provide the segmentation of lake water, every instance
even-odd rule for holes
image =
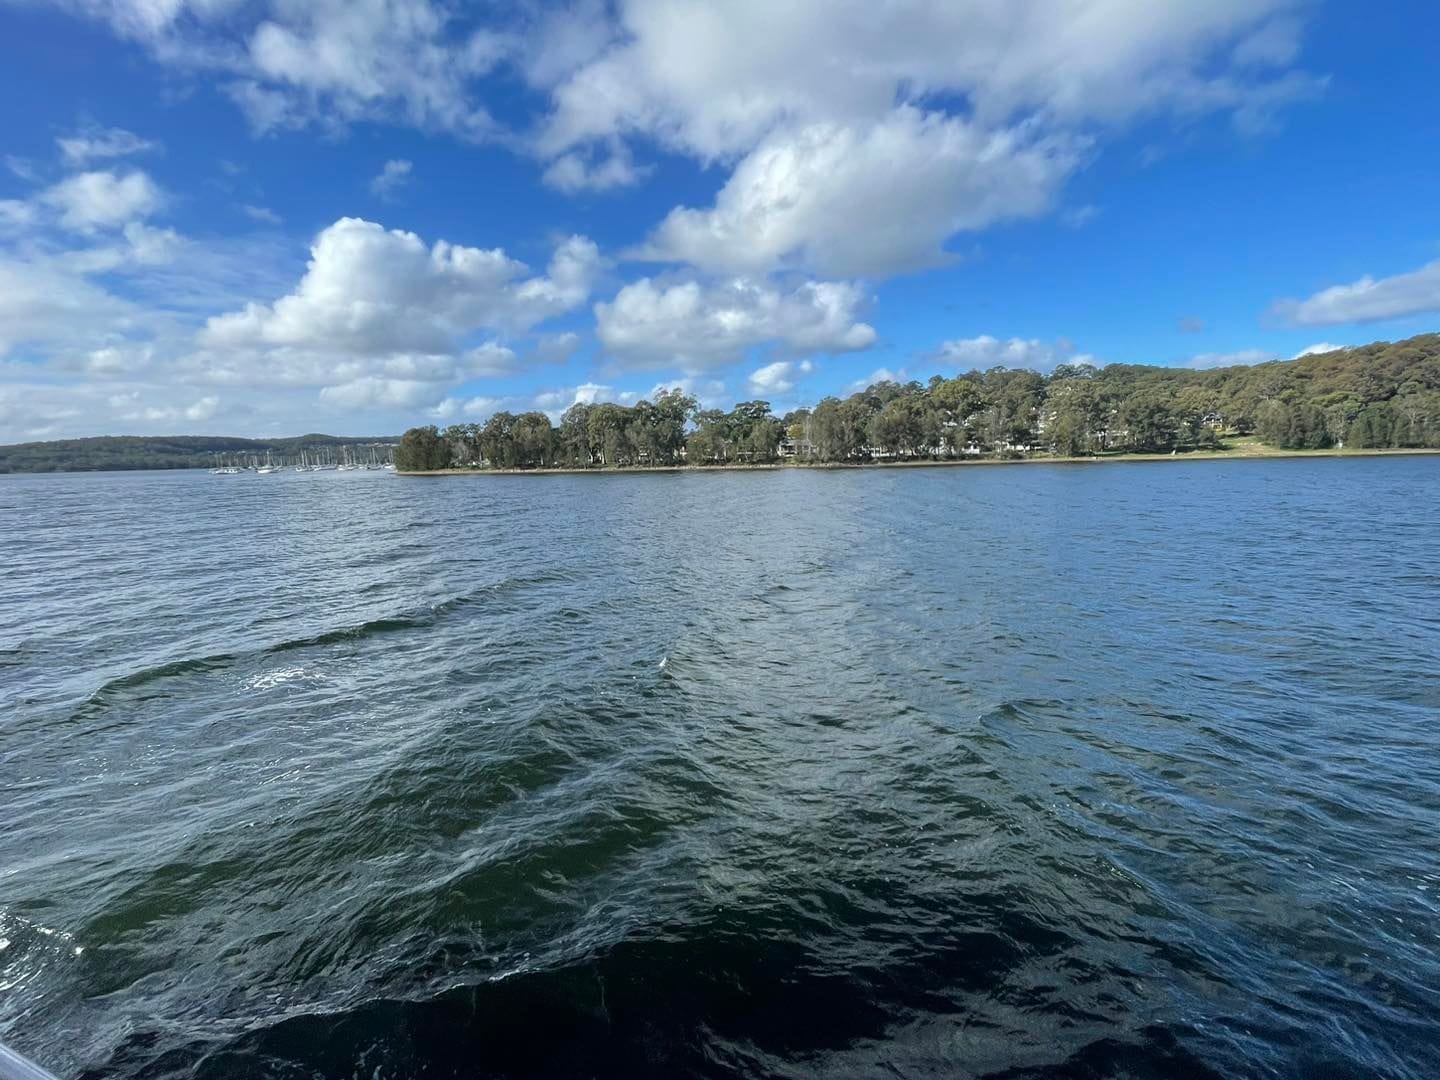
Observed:
[[[0,478],[0,1037],[67,1077],[358,1077],[508,1075],[705,1076],[1434,1076],[1440,1073],[1440,458],[1386,458],[687,475],[406,478],[374,473],[218,477],[197,473]]]

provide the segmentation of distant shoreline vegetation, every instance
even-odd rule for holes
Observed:
[[[30,472],[123,471],[229,467],[252,468],[267,464],[292,465],[306,461],[389,460],[400,440],[395,436],[353,437],[309,434],[290,438],[256,439],[222,436],[105,436],[0,446],[0,473]]]
[[[676,387],[629,407],[611,403],[574,404],[555,426],[543,412],[497,412],[483,424],[414,427],[404,434],[394,455],[401,472],[453,470],[569,470],[762,465],[782,463],[834,465],[962,460],[1101,457],[1225,452],[1236,440],[1277,451],[1440,449],[1440,333],[1397,341],[1257,365],[1203,370],[1135,365],[1063,365],[1047,376],[1026,370],[997,368],[923,382],[880,382],[845,398],[832,397],[777,418],[765,400],[741,402],[728,411],[699,408],[696,399]]]

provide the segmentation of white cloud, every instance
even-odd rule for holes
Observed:
[[[881,275],[935,264],[955,233],[1053,211],[1058,190],[1090,147],[1130,124],[1228,113],[1242,131],[1264,131],[1284,107],[1318,93],[1325,81],[1295,69],[1302,26],[1296,0],[1232,0],[1163,4],[1142,0],[898,0],[688,0],[580,0],[496,10],[429,0],[52,0],[109,21],[120,34],[143,42],[162,63],[214,72],[258,132],[379,120],[502,142],[540,159],[544,182],[564,192],[607,190],[634,184],[649,170],[631,155],[652,146],[735,171],[712,206],[679,207],[652,238],[651,253],[728,273],[801,265],[830,276]],[[491,77],[501,68],[546,96],[545,115],[504,132],[481,103],[509,84]]]
[[[483,419],[503,407],[506,399],[497,397],[476,396],[468,399],[453,397],[446,397],[431,408],[428,414],[434,419],[448,422],[460,419],[473,420]]]
[[[552,88],[601,54],[615,39],[619,29],[611,20],[604,0],[576,0],[542,10],[529,32],[523,36],[517,61],[527,83],[536,88]]]
[[[1062,364],[1098,363],[1090,354],[1079,354],[1072,343],[1062,338],[1050,343],[1036,339],[1013,338],[1002,340],[989,335],[982,335],[973,338],[944,341],[931,356],[935,361],[960,370],[985,370],[996,366],[1047,372]]]
[[[240,207],[241,211],[247,216],[258,222],[271,225],[279,225],[283,223],[283,218],[276,212],[266,207],[245,204]]]
[[[14,199],[2,199],[0,203],[0,230],[11,231],[18,231],[27,229],[36,223],[37,217],[35,207],[27,201]]]
[[[145,313],[134,304],[113,295],[59,264],[43,261],[23,261],[0,256],[0,359],[20,345],[34,346],[54,354],[95,348],[99,342],[145,325]]]
[[[515,374],[522,369],[518,356],[512,349],[494,342],[488,342],[462,354],[457,370],[463,376],[472,378],[479,377],[494,377]]]
[[[149,368],[154,361],[154,348],[147,344],[108,345],[92,350],[81,358],[79,368],[87,374],[101,377],[132,376]],[[59,366],[69,367],[62,358]]]
[[[867,0],[790,0],[780,11],[771,0],[695,0],[681,8],[662,0],[630,0],[620,4],[609,45],[593,26],[583,37],[591,58],[556,83],[536,148],[562,171],[575,170],[573,155],[634,140],[652,141],[706,164],[740,162],[711,209],[677,208],[652,238],[648,254],[733,272],[799,264],[833,275],[881,275],[933,264],[952,235],[1015,217],[1043,215],[1093,137],[1138,120],[1228,112],[1243,131],[1262,130],[1286,104],[1315,95],[1324,82],[1290,68],[1298,42],[1299,22],[1274,18],[1291,10],[1292,0],[1217,0],[1213,3],[1156,5],[1139,0],[1082,0],[1059,6],[1048,0],[921,0],[883,5]]]
[[[522,333],[547,318],[575,308],[585,301],[602,262],[593,242],[574,236],[559,245],[545,276],[526,276],[527,268],[498,249],[480,249],[438,241],[429,248],[417,235],[355,218],[343,218],[321,232],[314,243],[307,271],[293,292],[270,304],[250,304],[243,310],[209,319],[201,343],[216,349],[292,349],[323,353],[369,356],[403,353],[451,353],[464,335],[486,328]]]
[[[306,271],[292,290],[270,304],[249,303],[242,309],[208,319],[196,338],[198,347],[181,364],[189,379],[227,386],[320,387],[319,403],[336,411],[438,409],[459,416],[461,399],[450,400],[454,388],[472,379],[506,377],[571,355],[579,341],[574,333],[541,335],[526,355],[496,340],[471,345],[479,331],[524,334],[545,320],[583,305],[603,264],[595,244],[578,236],[560,242],[544,274],[534,274],[500,249],[480,249],[440,241],[428,246],[417,235],[355,218],[343,218],[317,235]]]
[[[810,374],[815,370],[815,366],[811,360],[793,361],[781,360],[765,365],[752,372],[748,379],[748,388],[751,393],[757,395],[787,393],[794,389],[799,376]]]
[[[882,367],[875,370],[868,375],[852,382],[848,388],[849,392],[856,393],[867,389],[873,385],[884,382],[903,383],[908,379],[908,373],[903,369],[896,371]]]
[[[145,172],[135,171],[122,175],[109,171],[92,171],[71,176],[53,186],[39,196],[40,201],[57,211],[62,225],[71,230],[85,232],[114,227],[151,215],[159,209],[165,201],[164,194]]]
[[[102,273],[129,267],[157,266],[172,262],[186,242],[175,230],[154,228],[138,221],[133,221],[126,224],[120,232],[124,243],[69,251],[57,257],[57,262],[81,273]]]
[[[1325,342],[1321,342],[1308,346],[1295,355],[1295,360],[1307,356],[1346,350],[1349,346]]]
[[[518,412],[537,410],[545,413],[553,423],[558,423],[563,414],[574,404],[595,404],[601,402],[612,402],[629,406],[634,404],[641,396],[637,391],[621,390],[610,385],[588,382],[577,386],[546,389],[527,397],[514,395],[504,396],[446,397],[429,411],[435,419],[448,421],[462,419],[470,421],[482,421],[494,413],[503,409]]]
[[[1058,7],[1047,0],[926,0],[881,6],[867,0],[791,0],[779,14],[770,0],[697,0],[680,9],[664,0],[632,0],[622,5],[617,43],[558,85],[545,141],[557,152],[584,141],[632,132],[649,134],[702,159],[721,159],[746,152],[774,128],[796,121],[877,121],[896,103],[949,94],[969,98],[978,121],[1001,127],[1022,116],[1043,115],[1061,123],[1119,122],[1157,110],[1239,109],[1268,84],[1251,61],[1263,49],[1251,45],[1239,70],[1230,51],[1294,5],[1288,0],[1218,0],[1205,4],[1152,5],[1141,0],[1091,0]]]
[[[539,410],[545,412],[555,424],[573,404],[612,403],[630,407],[642,399],[653,400],[664,391],[678,390],[695,397],[701,408],[729,407],[726,384],[721,380],[686,377],[664,380],[652,386],[648,392],[621,389],[611,385],[589,382],[577,386],[541,391],[528,400],[518,399],[486,399],[492,406],[488,411],[501,407]]]
[[[386,378],[378,376],[364,376],[348,382],[322,388],[319,394],[320,404],[342,411],[352,411],[375,408],[413,408],[436,405],[444,398],[444,388],[434,383],[420,380]]]
[[[253,135],[262,136],[281,130],[302,130],[311,123],[311,118],[301,102],[284,92],[264,86],[252,80],[241,80],[225,85],[222,90],[244,113]]]
[[[130,156],[156,149],[159,144],[119,128],[106,129],[95,127],[90,127],[75,135],[57,138],[56,142],[67,165],[82,167],[97,159],[106,159]]]
[[[546,185],[566,193],[573,193],[586,190],[605,191],[634,185],[650,172],[649,168],[636,167],[628,148],[616,140],[603,155],[571,150],[557,158],[545,169],[542,178]]]
[[[708,286],[694,281],[666,286],[645,277],[622,288],[611,303],[596,303],[597,335],[609,354],[630,369],[676,366],[688,373],[702,372],[741,358],[749,349],[772,342],[789,351],[840,353],[866,349],[876,341],[875,331],[856,317],[866,298],[859,286],[838,282],[807,282],[788,292],[757,281],[739,278]]]
[[[258,132],[317,124],[331,128],[360,120],[394,121],[471,136],[488,132],[493,124],[478,100],[474,81],[492,70],[513,44],[509,37],[475,25],[475,17],[459,6],[434,0],[289,0],[52,0],[57,5],[107,21],[119,35],[145,44],[158,61],[188,69],[215,70],[240,79],[226,88]]]
[[[370,192],[381,198],[392,198],[399,189],[408,184],[413,167],[412,161],[403,159],[392,159],[385,163],[380,173],[370,181]]]
[[[1079,140],[1033,137],[1026,131],[987,132],[964,121],[902,105],[875,124],[863,128],[825,123],[773,135],[741,162],[708,211],[677,207],[662,223],[639,254],[649,258],[679,261],[720,272],[759,272],[790,264],[830,276],[890,274],[944,263],[943,242],[956,233],[1042,212],[1051,205],[1060,184],[1081,158]]]
[[[149,425],[187,421],[192,423],[207,421],[215,417],[220,410],[220,398],[216,395],[207,395],[186,404],[181,403],[163,404],[155,403],[154,393],[147,389],[113,393],[108,396],[107,403],[113,417],[118,420],[134,422],[139,421]]]
[[[591,382],[577,386],[540,391],[527,401],[515,401],[514,406],[527,410],[533,409],[546,413],[552,423],[558,423],[568,409],[575,404],[591,405],[606,402],[630,406],[640,399],[640,393],[633,391],[624,391],[612,386]]]
[[[504,38],[482,29],[464,30],[448,7],[425,0],[309,0],[305,3],[276,3],[248,37],[250,79],[236,95],[258,130],[325,120],[345,122],[366,119],[399,119],[421,128],[445,130],[470,137],[490,132],[493,121],[472,94],[470,82],[492,70],[507,48]]]
[[[1274,305],[1272,312],[1295,326],[1320,326],[1370,322],[1413,315],[1440,312],[1440,259],[1414,271],[1377,279],[1367,275],[1352,283],[1327,288],[1303,300],[1285,300]]]

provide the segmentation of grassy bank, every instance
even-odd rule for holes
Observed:
[[[1274,458],[1352,458],[1394,456],[1440,455],[1440,449],[1354,449],[1283,450],[1264,445],[1254,438],[1237,438],[1221,449],[1170,454],[1120,453],[1072,457],[1038,454],[1015,458],[996,457],[842,463],[807,463],[795,462],[755,464],[595,467],[553,467],[524,469],[456,468],[421,471],[400,471],[399,476],[443,476],[456,475],[509,476],[546,474],[568,475],[743,471],[748,472],[799,469],[835,470],[840,469],[887,469],[1023,465],[1028,464],[1093,464],[1127,462],[1248,460]]]

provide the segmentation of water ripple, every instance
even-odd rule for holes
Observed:
[[[516,1075],[1429,1076],[1440,1070],[1440,681],[1440,467],[1431,459],[1371,459],[948,470],[410,481],[376,474],[285,474],[238,486],[203,475],[4,477],[0,534],[14,554],[0,592],[0,1032],[62,1074],[101,1077]]]

